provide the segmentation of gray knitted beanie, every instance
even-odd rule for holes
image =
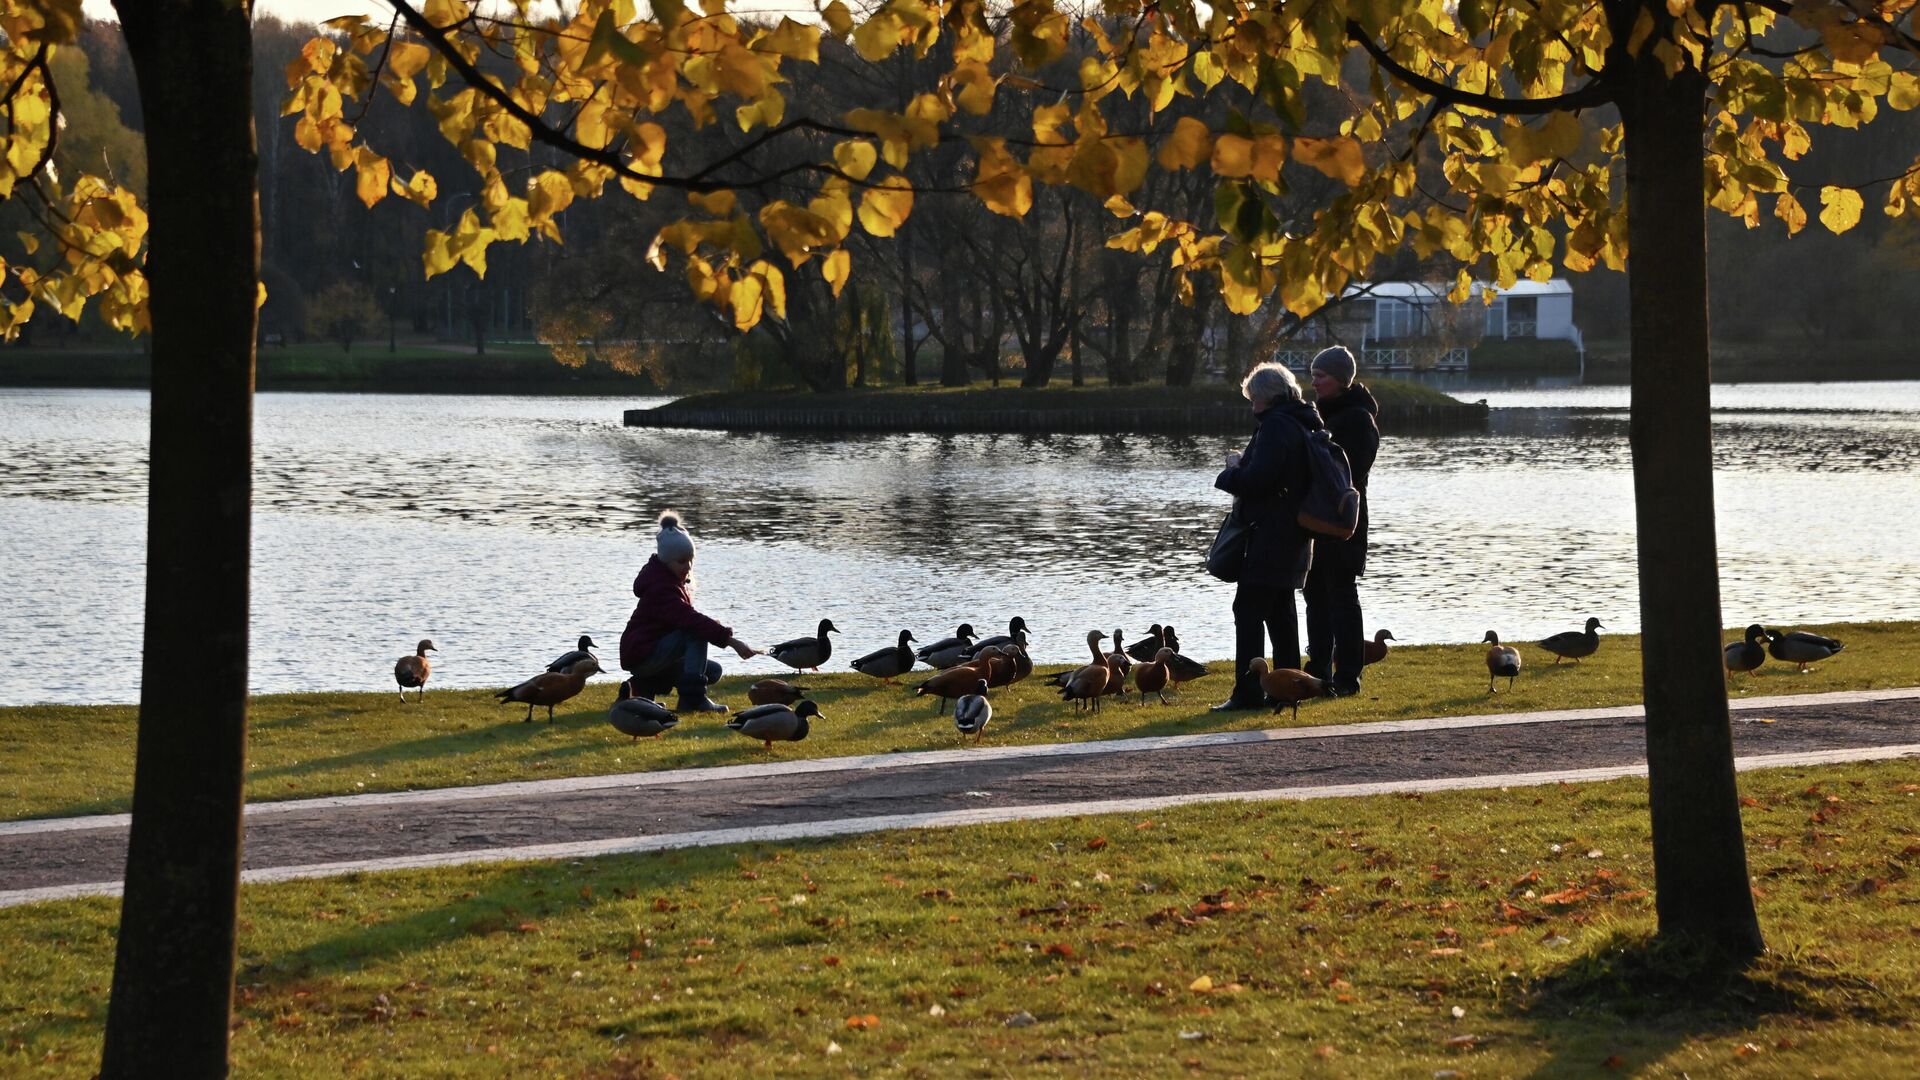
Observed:
[[[658,556],[664,561],[672,562],[692,557],[694,553],[694,541],[682,525],[680,518],[675,512],[668,511],[661,514],[659,521],[660,529],[657,536],[656,549]]]
[[[1344,386],[1350,386],[1355,379],[1357,367],[1355,357],[1345,346],[1333,346],[1319,352],[1310,363],[1311,370],[1328,375]]]

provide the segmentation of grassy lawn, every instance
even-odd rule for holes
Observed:
[[[523,724],[524,707],[497,705],[489,691],[429,691],[424,705],[400,704],[393,692],[275,695],[254,699],[248,754],[248,798],[255,801],[765,761],[764,748],[711,720],[690,719],[661,739],[632,742],[604,722],[614,684],[600,681],[557,711],[557,722]],[[1310,702],[1300,710],[1300,726],[1637,703],[1641,693],[1637,637],[1606,635],[1596,658],[1556,668],[1538,648],[1522,646],[1527,669],[1513,692],[1487,696],[1481,645],[1398,647],[1370,670],[1362,696]],[[0,820],[124,811],[130,806],[135,711],[131,706],[32,706],[0,709]],[[1045,743],[1289,726],[1290,717],[1262,712],[1207,713],[1229,688],[1228,662],[1216,661],[1216,674],[1193,684],[1171,705],[1108,702],[1099,715],[1077,713],[1042,683],[1044,667],[1031,680],[994,693],[995,714],[985,744]],[[925,673],[891,687],[851,672],[805,678],[826,716],[805,742],[777,744],[773,756],[784,759],[955,748],[962,744],[949,718],[935,716],[933,699],[915,698],[910,689]],[[1804,676],[1773,660],[1733,689],[1735,697],[1914,685],[1920,622],[1880,622],[1819,627],[1847,642],[1847,650]],[[760,661],[757,675],[726,678],[717,689],[720,701],[743,707],[745,687],[770,666]]]
[[[1646,942],[1653,925],[1644,782],[1269,804],[1212,804],[1137,816],[1081,818],[529,865],[473,867],[255,886],[243,890],[233,1054],[237,1076],[902,1076],[1771,1077],[1911,1075],[1920,1046],[1920,892],[1909,872],[1920,855],[1920,804],[1910,762],[1765,771],[1742,777],[1752,874],[1772,953],[1742,972],[1705,976]],[[0,1071],[10,1076],[88,1076],[96,1069],[118,902],[91,898],[0,911]]]
[[[824,395],[793,391],[734,391],[702,394],[680,399],[664,408],[840,408],[881,410],[927,408],[950,410],[1124,408],[1177,408],[1201,406],[1246,406],[1236,384],[1214,383],[1185,387],[1146,384],[1122,387],[1093,382],[1081,388],[1059,382],[1044,388],[1024,388],[1010,383],[997,388],[980,383],[958,389],[932,385],[848,391]],[[1424,385],[1388,379],[1363,379],[1384,408],[1409,405],[1459,405],[1459,400]]]

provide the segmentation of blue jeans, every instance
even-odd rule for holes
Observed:
[[[632,677],[632,682],[637,691],[644,693],[661,693],[697,677],[710,685],[718,676],[717,665],[707,659],[708,643],[690,631],[675,630],[663,637]]]

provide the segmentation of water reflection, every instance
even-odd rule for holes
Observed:
[[[1200,555],[1224,505],[1210,483],[1228,439],[1154,436],[870,435],[842,438],[623,429],[618,416],[635,401],[613,399],[260,394],[258,412],[254,685],[261,690],[382,687],[394,655],[421,635],[440,642],[443,685],[502,685],[585,631],[611,642],[631,607],[627,591],[662,506],[682,509],[701,544],[702,601],[762,643],[802,633],[824,614],[848,629],[848,656],[882,645],[901,627],[945,632],[962,619],[996,627],[1018,612],[1034,626],[1037,660],[1076,659],[1086,627],[1175,622],[1193,653],[1227,655],[1229,590],[1199,573]],[[1625,414],[1602,399],[1598,407],[1498,411],[1487,433],[1388,437],[1375,472],[1375,552],[1364,590],[1370,618],[1406,641],[1475,640],[1489,627],[1520,641],[1576,625],[1590,613],[1621,631],[1636,627],[1634,521]],[[1879,409],[1843,413],[1731,412],[1716,416],[1716,460],[1728,623],[1913,616],[1909,582],[1920,568],[1913,544],[1894,543],[1920,521],[1920,382],[1878,395]],[[137,672],[147,395],[129,391],[0,391],[0,585],[18,604],[0,622],[0,646],[10,658],[87,654],[91,671]],[[0,701],[132,699],[130,675],[107,685],[16,658],[0,676]]]

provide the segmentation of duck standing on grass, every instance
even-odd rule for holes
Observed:
[[[796,638],[781,642],[769,648],[766,652],[776,660],[797,670],[810,669],[815,672],[830,659],[832,651],[830,634],[838,631],[830,619],[822,618],[818,624],[816,635]]]
[[[1771,638],[1769,653],[1776,659],[1798,665],[1798,674],[1808,673],[1810,663],[1828,659],[1844,649],[1844,645],[1836,639],[1805,631],[1782,632],[1769,630]]]
[[[438,650],[430,639],[422,639],[417,644],[416,651],[413,655],[401,657],[395,664],[394,675],[402,702],[406,702],[405,689],[418,688],[418,700],[423,702],[425,685],[431,673],[431,663],[425,653]]]
[[[1522,668],[1522,660],[1517,648],[1500,644],[1499,637],[1495,631],[1488,630],[1482,641],[1490,646],[1485,655],[1485,661],[1489,676],[1489,694],[1495,693],[1494,681],[1496,677],[1508,677],[1510,692]]]
[[[851,666],[856,672],[881,679],[883,684],[891,685],[894,678],[912,669],[916,661],[915,652],[907,646],[916,640],[908,629],[900,631],[897,645],[876,650],[852,661]]]
[[[1271,669],[1265,657],[1256,657],[1249,665],[1249,676],[1253,678],[1273,706],[1273,714],[1277,716],[1283,707],[1291,706],[1293,719],[1297,720],[1300,702],[1324,696],[1333,696],[1330,684],[1299,669],[1287,668]]]
[[[1573,659],[1577,665],[1581,659],[1597,652],[1600,639],[1596,630],[1604,627],[1599,619],[1591,617],[1586,622],[1585,631],[1566,631],[1551,636],[1539,642],[1540,647],[1556,656],[1555,666],[1564,658]]]
[[[774,704],[753,707],[736,714],[728,721],[726,726],[744,736],[762,741],[770,753],[775,741],[803,741],[810,732],[809,718],[825,720],[816,703],[811,700],[802,700],[792,708],[784,705]]]
[[[709,700],[706,688],[720,678],[720,664],[706,659],[709,645],[731,647],[743,661],[760,653],[735,636],[730,628],[696,610],[692,603],[694,543],[677,514],[669,510],[660,516],[655,550],[634,580],[632,590],[638,601],[620,641],[620,664],[632,674],[631,682],[635,695],[651,697],[671,689],[678,691],[678,713],[700,712],[725,713],[727,708]]]
[[[617,730],[634,738],[647,737],[658,738],[678,723],[678,718],[657,702],[645,697],[625,697],[616,701],[610,709],[608,717],[609,721]]]
[[[1766,644],[1770,639],[1768,632],[1762,624],[1751,624],[1746,628],[1744,640],[1726,645],[1723,652],[1725,666],[1729,683],[1736,672],[1751,673],[1764,664],[1767,654]]]
[[[522,723],[531,722],[535,706],[546,706],[550,725],[554,720],[554,707],[578,695],[583,690],[588,677],[601,671],[597,661],[590,658],[573,665],[566,673],[544,672],[511,688],[497,692],[496,697],[502,703],[524,703],[528,705],[528,712]]]
[[[915,654],[917,659],[939,670],[950,668],[966,661],[966,655],[977,635],[970,623],[961,623],[957,628],[955,635],[940,639],[919,649]]]
[[[954,719],[958,732],[963,735],[973,735],[977,744],[992,716],[992,706],[987,697],[989,687],[985,679],[976,682],[973,692],[958,698],[954,708]]]

